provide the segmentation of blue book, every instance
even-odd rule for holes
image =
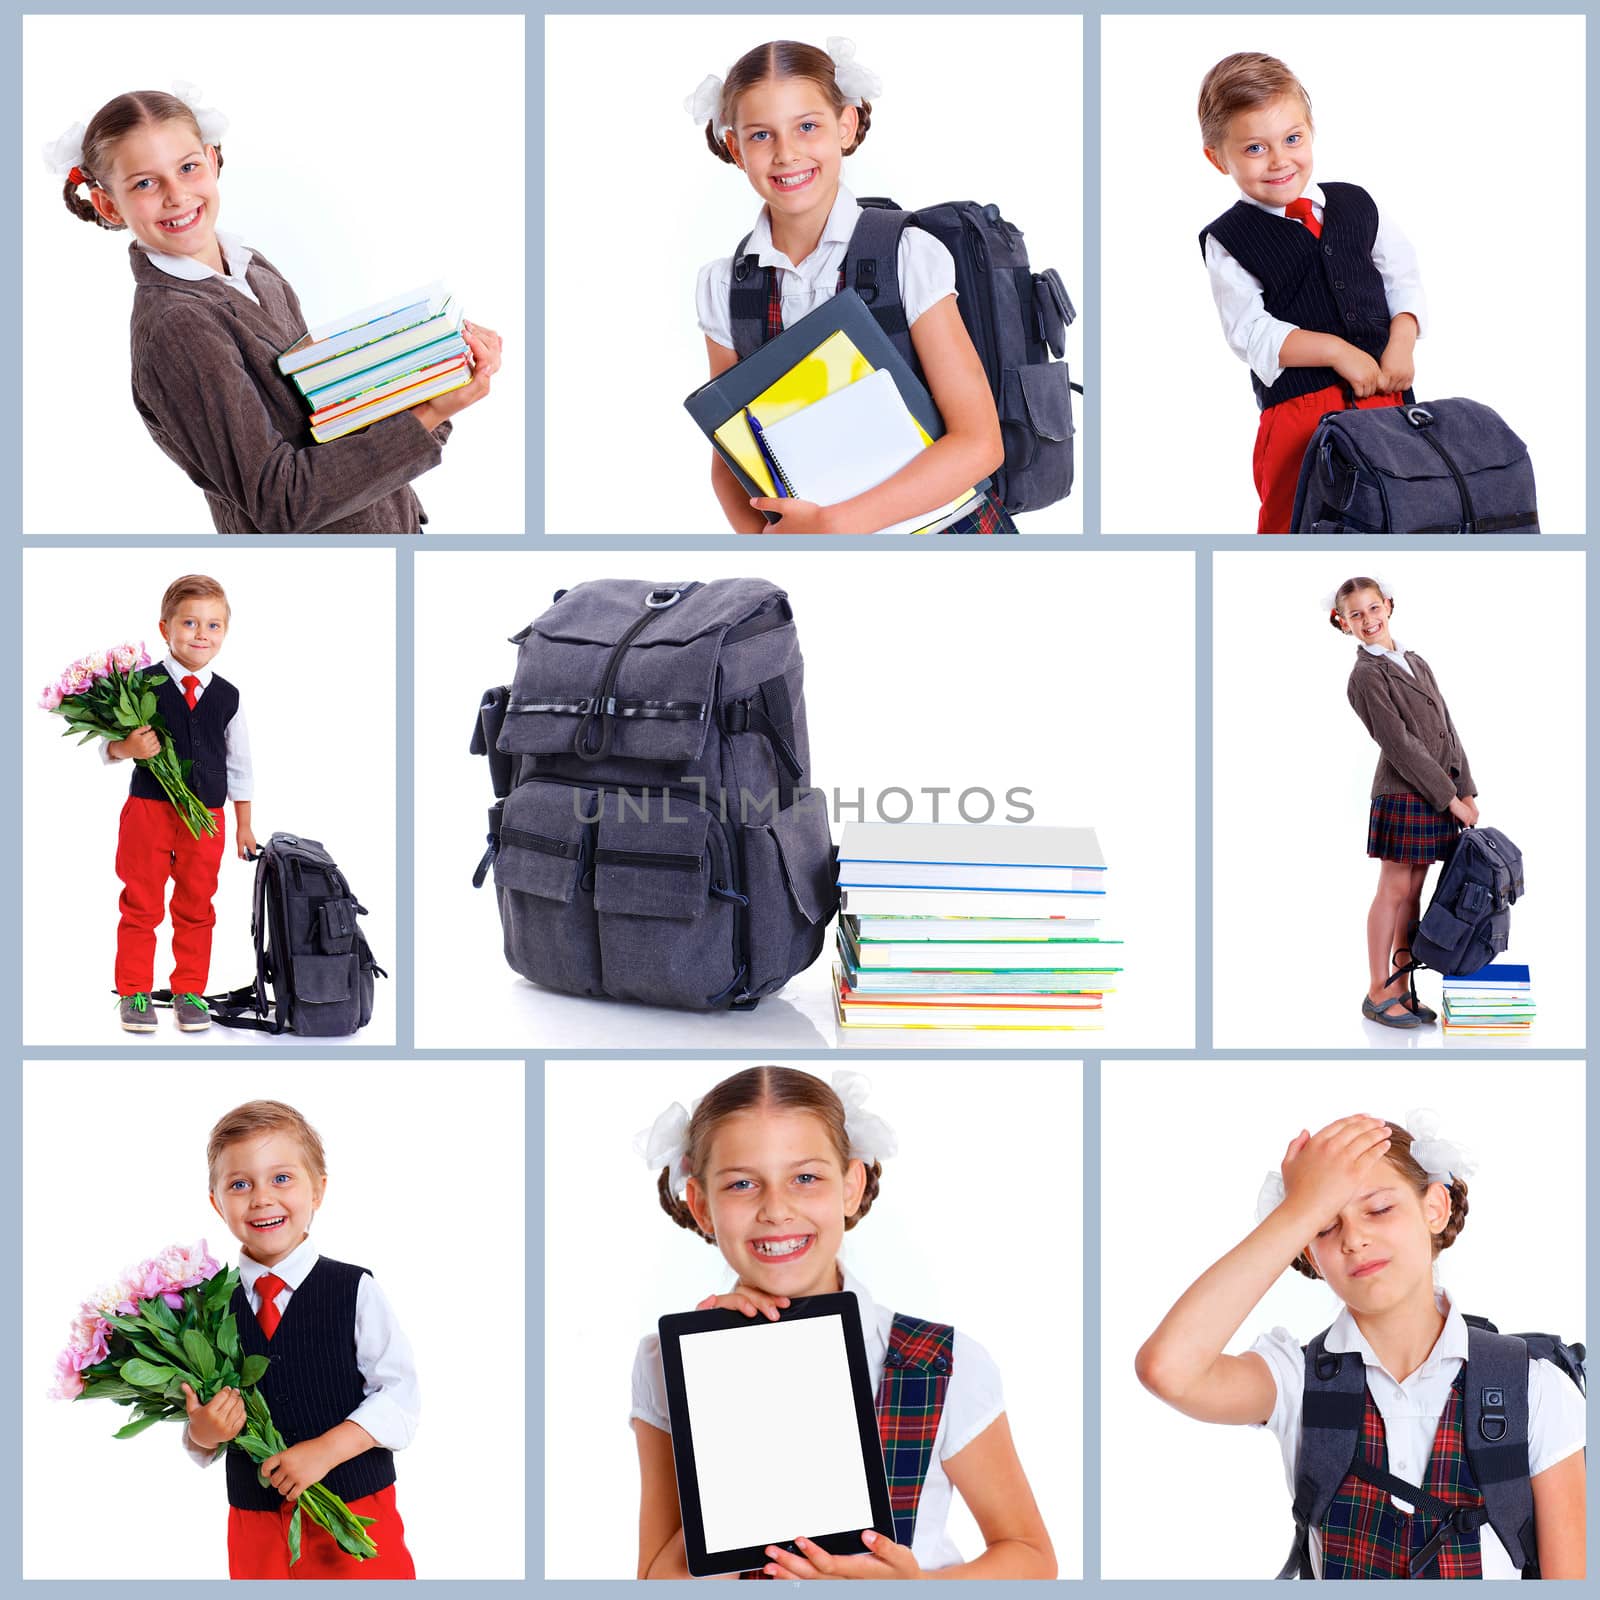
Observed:
[[[1487,965],[1470,974],[1444,978],[1443,985],[1447,991],[1454,988],[1493,989],[1527,989],[1530,985],[1530,973],[1527,965],[1501,963]]]

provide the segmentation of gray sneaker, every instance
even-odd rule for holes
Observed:
[[[119,1014],[121,1026],[125,1031],[138,1032],[156,1032],[155,1013],[147,993],[140,992],[119,999]]]
[[[176,1024],[180,1031],[204,1031],[212,1025],[209,1008],[204,999],[196,993],[186,992],[174,995],[172,1003]]]

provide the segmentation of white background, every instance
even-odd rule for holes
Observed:
[[[1445,1043],[1440,1025],[1402,1032],[1364,1019],[1359,1002],[1368,981],[1365,922],[1380,868],[1365,852],[1371,782],[1380,752],[1347,700],[1346,686],[1358,646],[1328,623],[1325,599],[1351,575],[1378,576],[1396,592],[1393,637],[1432,666],[1470,761],[1484,825],[1501,829],[1524,851],[1526,895],[1512,911],[1510,948],[1499,960],[1528,964],[1539,1015],[1528,1038],[1451,1039],[1451,1048],[1581,1049],[1585,1041],[1584,557],[1576,552],[1419,554],[1366,548],[1332,553],[1217,554],[1214,558],[1214,814],[1215,1046],[1221,1048],[1434,1049]],[[1419,990],[1438,1009],[1440,977],[1421,974]],[[1423,886],[1424,909],[1439,877],[1435,868]]]
[[[1505,1332],[1543,1329],[1575,1342],[1586,1338],[1584,1064],[1576,1061],[1505,1064],[1454,1061],[1447,1069],[1403,1059],[1329,1063],[1291,1061],[1106,1063],[1102,1072],[1102,1573],[1106,1577],[1270,1579],[1287,1554],[1291,1538],[1290,1496],[1277,1443],[1261,1429],[1200,1424],[1167,1407],[1141,1387],[1134,1374],[1134,1354],[1185,1288],[1253,1229],[1258,1188],[1295,1134],[1361,1110],[1402,1122],[1416,1106],[1439,1109],[1446,1134],[1478,1157],[1467,1225],[1439,1261],[1439,1279],[1464,1312],[1485,1316]],[[1328,1287],[1286,1270],[1226,1348],[1236,1355],[1276,1325],[1307,1341],[1336,1318],[1341,1305]],[[1151,1505],[1161,1506],[1161,1537],[1150,1538]]]
[[[939,817],[952,820],[958,793],[982,785],[1000,798],[995,821],[1006,816],[1005,791],[1028,786],[1037,824],[1095,826],[1108,867],[1108,933],[1123,938],[1117,991],[1106,998],[1102,1032],[1027,1035],[1034,1048],[1189,1047],[1193,1036],[1193,831],[1192,556],[1180,554],[990,552],[954,546],[938,558],[907,560],[889,550],[799,554],[766,549],[754,570],[789,593],[805,663],[812,784],[872,799],[887,788],[949,787]],[[415,995],[418,1046],[796,1049],[844,1043],[853,1048],[986,1048],[994,1033],[836,1029],[830,995],[831,937],[820,960],[752,1012],[699,1014],[562,995],[528,984],[506,967],[493,888],[471,889],[492,795],[486,761],[466,749],[482,690],[511,681],[517,649],[504,641],[547,608],[556,590],[596,577],[711,578],[749,574],[752,563],[734,552],[665,555],[652,574],[637,555],[422,554],[417,557],[416,962],[430,977]],[[914,820],[933,821],[924,797]]]
[[[1077,1061],[872,1061],[868,1107],[896,1130],[900,1153],[885,1162],[880,1194],[860,1225],[846,1233],[841,1257],[881,1307],[953,1325],[982,1344],[1000,1368],[1010,1429],[1065,1578],[1081,1576],[1081,1266],[1082,1079]],[[629,1421],[630,1375],[638,1342],[666,1312],[689,1309],[734,1281],[721,1254],[660,1211],[655,1174],[633,1153],[632,1138],[674,1100],[685,1104],[754,1061],[546,1062],[546,1093],[546,1243],[546,1578],[631,1577],[636,1559],[637,1451]],[[984,1541],[957,1495],[947,1530],[967,1561],[981,1553]],[[617,1260],[609,1267],[595,1257],[595,1241],[608,1241]],[[800,1069],[826,1076],[832,1068],[803,1062]],[[583,1195],[582,1222],[572,1214],[572,1198]]]
[[[789,37],[822,46],[829,35],[848,36],[884,84],[863,147],[844,162],[841,181],[856,196],[888,196],[911,210],[960,198],[994,204],[1025,233],[1032,271],[1054,266],[1082,311],[1082,212],[1081,19],[1077,17],[793,15],[756,12],[746,15],[546,18],[546,531],[553,534],[728,532],[710,484],[710,446],[681,403],[709,375],[704,340],[694,309],[699,267],[731,253],[759,216],[760,201],[741,172],[715,158],[682,103],[708,73],[724,77],[735,60],[760,42]],[[1082,532],[1082,487],[1061,503],[1017,520],[1019,532],[1057,534]],[[641,486],[633,495],[615,493],[617,444],[608,427],[621,394],[628,419],[626,480]],[[1005,63],[1003,109],[975,56]],[[1081,322],[1067,332],[1067,355],[1075,377],[1081,375]],[[1076,438],[1080,479],[1088,448],[1081,430]],[[604,62],[600,104],[592,64]]]
[[[319,1253],[367,1267],[383,1287],[415,1351],[423,1409],[415,1441],[397,1457],[398,1503],[419,1577],[521,1579],[524,1571],[524,1071],[522,1062],[356,1062],[346,1061],[148,1063],[135,1081],[119,1063],[29,1062],[24,1069],[24,1263],[20,1384],[24,1458],[24,1578],[226,1579],[226,1503],[221,1464],[201,1470],[185,1453],[177,1423],[165,1423],[129,1441],[111,1438],[127,1415],[112,1403],[50,1401],[54,1361],[80,1302],[123,1269],[173,1243],[205,1238],[218,1261],[236,1261],[239,1247],[208,1203],[205,1149],[212,1124],[230,1108],[252,1098],[283,1099],[304,1113],[324,1142],[330,1181],[313,1233]],[[92,1494],[92,1537],[85,1537],[85,1492]],[[137,1114],[129,1123],[134,1097],[160,1115]]]
[[[154,444],[133,406],[129,392],[130,233],[106,231],[72,217],[40,148],[120,93],[190,80],[231,122],[223,144],[220,226],[263,254],[296,289],[311,327],[439,278],[460,294],[470,318],[502,334],[506,355],[489,397],[459,416],[439,467],[414,482],[429,517],[428,533],[524,533],[524,21],[519,16],[209,16],[33,16],[23,19],[22,160],[25,361],[29,375],[24,421],[24,531],[31,534],[214,532],[202,493]],[[432,61],[433,83],[416,113],[403,111],[406,82]],[[454,103],[464,96],[472,107],[464,121]]]
[[[1584,17],[1518,14],[1511,16],[1106,16],[1102,21],[1102,211],[1105,533],[1254,533],[1258,504],[1250,474],[1257,413],[1247,367],[1225,345],[1198,244],[1199,231],[1238,199],[1238,189],[1203,156],[1195,105],[1204,74],[1235,50],[1274,53],[1303,79],[1316,116],[1315,179],[1360,183],[1416,246],[1429,318],[1417,350],[1417,398],[1472,397],[1493,407],[1530,448],[1544,533],[1584,532],[1585,154]],[[1537,129],[1536,150],[1517,130]]]
[[[394,561],[388,551],[223,546],[209,548],[197,568],[223,584],[233,617],[216,669],[239,688],[254,764],[253,830],[263,846],[275,830],[322,841],[369,913],[360,923],[379,965],[396,975],[394,785],[394,714],[386,685],[395,656]],[[183,1034],[161,1010],[155,1035],[129,1035],[120,1030],[113,978],[120,884],[114,870],[120,811],[129,791],[130,763],[103,764],[98,741],[83,746],[63,737],[64,719],[37,709],[38,694],[74,659],[125,640],[144,640],[157,663],[165,650],[157,626],[167,583],[196,568],[188,550],[102,549],[89,552],[33,548],[23,553],[25,595],[21,663],[24,851],[23,1036],[27,1045],[126,1042],[209,1049],[261,1045],[274,1036],[219,1027]],[[209,990],[216,993],[253,981],[255,967],[249,927],[255,867],[237,858],[234,804],[227,804]],[[393,978],[376,984],[374,1018],[354,1042],[387,1045],[394,1040]],[[165,988],[171,973],[169,918],[157,930],[155,987]],[[325,1045],[284,1033],[278,1042]]]

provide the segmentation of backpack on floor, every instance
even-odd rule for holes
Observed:
[[[1509,947],[1509,909],[1524,893],[1522,853],[1504,833],[1491,827],[1465,828],[1451,844],[1428,907],[1410,934],[1411,961],[1398,968],[1389,982],[1406,978],[1415,999],[1415,971],[1426,967],[1451,977],[1477,972]]]
[[[376,977],[388,975],[376,963],[355,918],[366,914],[337,865],[319,842],[277,831],[256,853],[251,930],[255,948],[256,972],[253,982],[227,993],[203,996],[214,1022],[225,1027],[317,1037],[349,1036],[371,1021]],[[158,1003],[171,1003],[170,990],[151,996]]]
[[[522,976],[551,989],[694,1010],[747,1009],[818,959],[837,903],[833,848],[824,797],[809,789],[809,752],[800,648],[789,602],[775,584],[749,578],[687,584],[605,579],[557,592],[554,605],[514,637],[519,657],[513,683],[483,695],[470,749],[487,757],[495,796],[476,885],[493,869],[507,961]]]
[[[1487,1523],[1525,1579],[1540,1577],[1529,1469],[1528,1380],[1530,1359],[1552,1362],[1586,1394],[1585,1348],[1548,1334],[1503,1335],[1487,1320],[1467,1315],[1468,1353],[1463,1373],[1462,1437],[1471,1473],[1485,1502],[1482,1509],[1435,1504],[1429,1492],[1368,1467],[1359,1457],[1365,1398],[1365,1368],[1359,1353],[1326,1351],[1326,1329],[1305,1347],[1304,1407],[1293,1507],[1295,1542],[1278,1578],[1311,1578],[1310,1532],[1318,1528],[1348,1473],[1442,1519],[1441,1532],[1469,1533]],[[1414,1555],[1412,1576],[1438,1576],[1425,1570],[1437,1553],[1438,1537]]]
[[[1452,534],[1539,533],[1534,477],[1526,445],[1491,408],[1469,399],[1451,398],[1427,403],[1331,412],[1320,420],[1303,457],[1290,528],[1292,534]]]
[[[994,492],[1009,513],[1037,510],[1067,497],[1074,482],[1074,429],[1071,394],[1074,388],[1065,359],[1065,332],[1077,315],[1057,270],[1031,271],[1022,231],[1001,216],[997,206],[959,200],[908,212],[886,198],[866,198],[844,260],[843,285],[855,289],[919,379],[924,377],[914,349],[899,288],[898,249],[904,228],[916,225],[937,238],[954,257],[958,308],[983,365],[1000,421],[1006,459],[994,476]],[[736,351],[743,358],[764,339],[765,295],[748,291],[747,281],[760,264],[747,253],[748,233],[735,252],[731,304]]]

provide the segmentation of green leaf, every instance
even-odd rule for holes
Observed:
[[[146,720],[155,713],[157,702],[156,695],[152,692],[146,691],[140,696],[139,707],[141,720]]]
[[[221,1320],[216,1331],[215,1342],[219,1354],[229,1361],[237,1362],[240,1351],[238,1339],[236,1318],[230,1313]]]
[[[203,1292],[205,1306],[208,1311],[214,1311],[227,1303],[231,1295],[236,1279],[236,1269],[230,1269],[226,1272],[221,1272],[215,1275],[204,1285]]]
[[[208,1340],[201,1334],[193,1329],[186,1329],[182,1335],[182,1344],[193,1369],[204,1382],[208,1381],[214,1376],[217,1366],[216,1356]]]
[[[156,1296],[155,1298],[141,1301],[141,1315],[158,1327],[170,1333],[176,1333],[178,1328],[177,1320],[163,1298]]]
[[[238,1388],[240,1384],[239,1376],[234,1366],[230,1363],[224,1363],[218,1376],[219,1386],[233,1387]]]
[[[299,1560],[301,1552],[301,1539],[302,1515],[300,1506],[297,1504],[289,1524],[288,1532],[289,1564],[293,1565]]]
[[[253,1354],[245,1357],[242,1364],[241,1378],[243,1387],[252,1387],[259,1383],[270,1365],[269,1359],[265,1356]]]
[[[123,1378],[127,1383],[141,1389],[162,1391],[176,1374],[176,1369],[169,1366],[160,1366],[140,1358],[134,1358],[123,1364],[120,1370]]]
[[[141,1417],[118,1430],[112,1437],[118,1439],[126,1439],[134,1436],[163,1419],[159,1412]]]

